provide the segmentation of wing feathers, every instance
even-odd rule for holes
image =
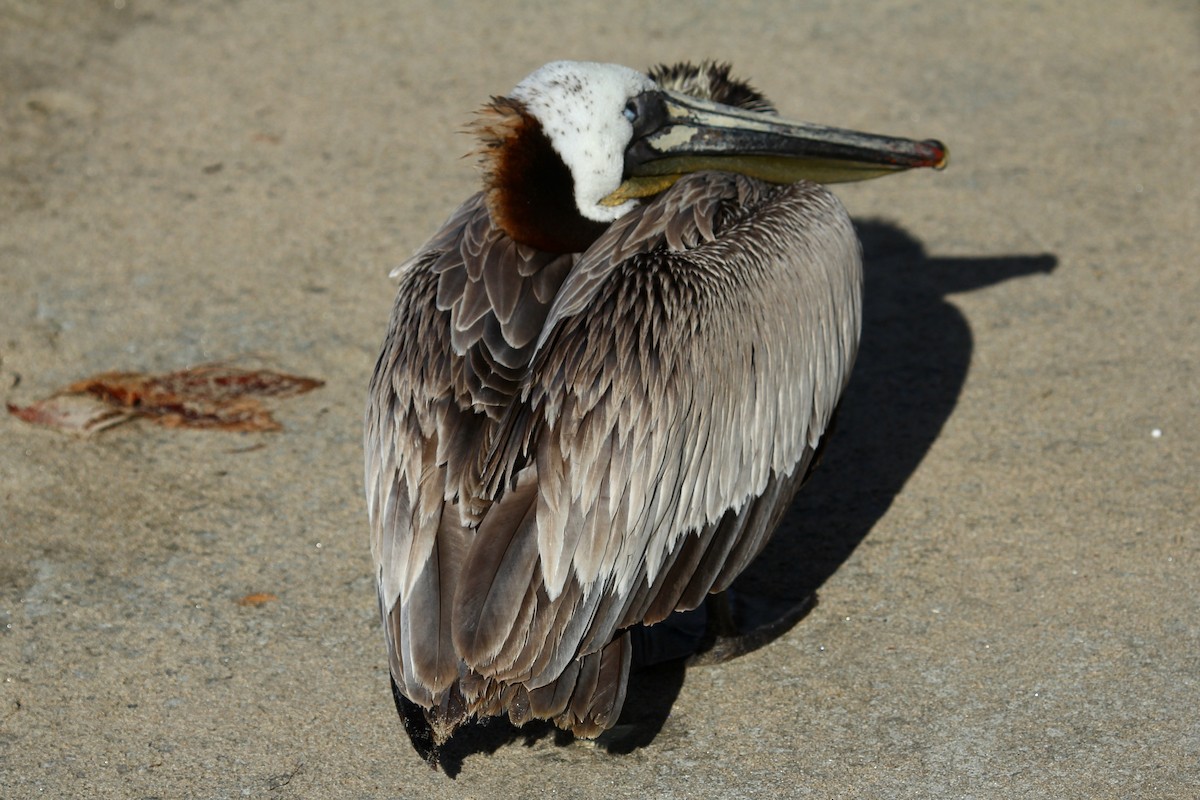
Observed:
[[[826,190],[806,183],[776,188],[743,178],[710,173],[685,177],[653,202],[616,220],[585,254],[550,255],[514,243],[493,225],[481,197],[470,199],[422,251],[404,266],[387,346],[376,367],[367,424],[368,505],[393,677],[403,696],[429,711],[431,725],[473,714],[508,713],[514,722],[543,717],[581,735],[593,735],[614,722],[623,702],[631,648],[625,628],[698,606],[709,592],[723,589],[759,553],[804,476],[847,380],[858,340],[861,277],[857,243],[845,211]]]
[[[452,642],[452,599],[467,547],[467,534],[454,507],[447,504],[442,514],[435,543],[423,570],[403,603],[394,607],[393,612],[402,618],[400,627],[406,650],[410,655],[411,670],[410,679],[427,687],[434,696],[443,693],[459,675],[459,659]]]
[[[537,567],[537,540],[533,530],[538,486],[533,471],[528,469],[501,502],[491,508],[481,524],[478,535],[465,561],[454,605],[453,623],[455,647],[468,664],[485,664],[493,660],[512,630]]]

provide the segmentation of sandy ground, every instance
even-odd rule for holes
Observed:
[[[6,402],[28,402],[91,373],[113,369],[163,370],[250,354],[274,366],[328,381],[323,390],[279,404],[283,434],[177,432],[137,422],[84,441],[0,417],[0,797],[25,797],[1188,798],[1200,793],[1200,334],[1200,158],[1200,12],[1192,2],[805,5],[781,2],[670,5],[612,1],[580,11],[560,3],[216,2],[0,0],[0,382]],[[667,712],[655,737],[619,754],[547,734],[495,735],[462,755],[456,780],[428,770],[409,748],[388,694],[361,500],[360,410],[394,290],[386,276],[478,182],[460,129],[477,106],[552,57],[604,59],[639,66],[672,59],[727,58],[792,117],[948,142],[952,168],[839,189],[862,229],[869,259],[865,346],[830,456],[791,514],[756,579],[778,596],[819,590],[819,607],[777,642],[730,664],[689,671],[651,691]],[[236,603],[251,592],[279,598],[256,607]]]

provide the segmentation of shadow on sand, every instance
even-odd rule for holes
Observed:
[[[971,331],[963,315],[945,300],[946,295],[983,288],[1014,278],[1053,271],[1058,261],[1052,254],[974,258],[935,258],[927,255],[921,243],[896,226],[880,221],[858,222],[866,269],[863,339],[853,377],[839,409],[837,427],[819,469],[797,497],[765,552],[732,587],[740,600],[739,631],[768,627],[774,635],[757,642],[758,646],[786,632],[814,606],[816,591],[846,560],[884,514],[930,448],[957,403],[973,352]],[[627,753],[650,743],[659,734],[681,689],[688,667],[678,659],[635,671],[619,725],[599,741],[611,753]],[[494,750],[519,739],[528,744],[552,735],[561,744],[572,740],[548,723],[531,724],[518,731],[501,719],[461,732],[442,751],[442,767],[451,778],[461,770],[464,757]]]

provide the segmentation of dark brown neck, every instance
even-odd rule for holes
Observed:
[[[587,219],[579,213],[574,197],[572,175],[535,118],[528,114],[519,102],[505,98],[499,98],[486,108],[477,127],[483,144],[487,204],[494,222],[516,241],[549,252],[581,252],[589,247],[608,225]]]

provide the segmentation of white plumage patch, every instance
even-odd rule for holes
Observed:
[[[589,62],[557,61],[538,69],[515,87],[510,96],[522,102],[530,114],[540,122],[544,132],[572,175],[576,205],[583,217],[600,222],[611,222],[635,207],[638,202],[632,200],[615,207],[602,206],[599,201],[614,191],[621,184],[625,150],[632,138],[633,129],[624,112],[629,99],[657,87],[652,80],[637,71],[620,65]]]

